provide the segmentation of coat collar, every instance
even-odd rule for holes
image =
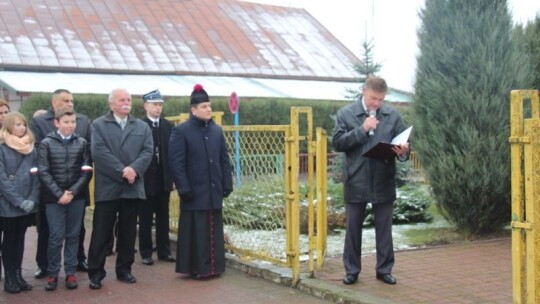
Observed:
[[[61,142],[62,142],[63,139],[62,138],[56,129],[55,130],[50,132],[47,136],[47,137],[52,138]],[[79,137],[80,136],[75,133],[73,133],[70,138],[69,141],[72,141]]]
[[[104,120],[109,123],[116,123],[116,120],[114,116],[112,111],[110,111],[104,116]],[[128,114],[127,118],[127,122],[126,127],[130,125],[131,125],[132,122],[136,121],[137,118],[130,114]]]
[[[202,127],[206,127],[210,126],[215,123],[214,122],[213,119],[206,121],[199,118],[194,115],[190,114],[189,121],[198,126]]]

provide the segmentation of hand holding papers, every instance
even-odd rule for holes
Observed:
[[[411,126],[398,135],[392,139],[391,143],[380,142],[373,147],[362,155],[362,156],[366,157],[377,158],[383,159],[388,158],[395,156],[395,151],[394,153],[393,148],[408,142],[409,137],[412,130],[412,126]]]

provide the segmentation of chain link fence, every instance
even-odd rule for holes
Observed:
[[[284,173],[285,167],[285,133],[289,126],[224,126],[223,128],[233,169],[234,192],[224,202],[223,216],[226,241],[226,247],[241,255],[261,258],[279,263],[284,263],[286,256],[286,234],[285,183]],[[178,193],[171,193],[170,212],[170,226],[172,230],[178,230],[178,220],[180,211]]]
[[[326,178],[327,168],[326,145],[327,141],[325,131],[317,127],[317,140],[314,139],[311,107],[292,107],[291,112],[291,125],[223,126],[225,136],[233,169],[234,191],[223,203],[223,213],[226,248],[243,259],[259,259],[291,268],[294,284],[298,283],[300,276],[300,260],[308,261],[308,271],[313,275],[316,258],[319,268],[322,264],[326,245]],[[177,230],[180,210],[178,193],[171,194],[170,208],[171,230]],[[177,124],[189,119],[187,114],[169,118]],[[300,134],[301,114],[305,119],[307,134]],[[215,122],[221,124],[223,112],[213,112]],[[303,156],[300,152],[301,143],[309,152]],[[306,165],[307,172],[301,172],[302,163]],[[305,226],[307,230],[301,233],[300,226]],[[315,181],[315,166],[318,168]],[[306,181],[299,180],[306,177]]]

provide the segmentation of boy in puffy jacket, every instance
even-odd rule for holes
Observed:
[[[55,118],[54,123],[57,130],[50,133],[45,137],[39,146],[38,155],[38,168],[42,187],[45,191],[44,199],[42,203],[46,204],[46,214],[49,225],[48,262],[48,274],[49,278],[45,289],[50,292],[58,287],[58,276],[62,262],[61,252],[64,241],[64,268],[66,289],[76,289],[78,285],[75,275],[78,262],[77,257],[80,227],[85,206],[85,192],[92,176],[92,171],[89,146],[86,140],[74,133],[76,126],[76,116],[74,111],[70,109],[62,109],[55,112]]]

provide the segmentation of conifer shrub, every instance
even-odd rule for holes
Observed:
[[[414,134],[413,145],[425,170],[435,198],[444,217],[467,235],[479,235],[496,231],[508,223],[510,219],[509,103],[511,90],[530,88],[531,77],[528,58],[511,37],[512,22],[506,1],[428,0],[420,13],[422,24],[418,32],[420,50],[418,60],[413,107]]]

